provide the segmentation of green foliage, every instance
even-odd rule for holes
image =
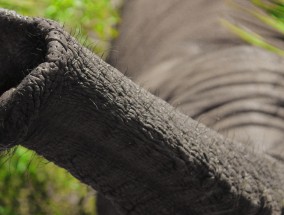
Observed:
[[[250,0],[250,2],[256,7],[253,9],[240,8],[245,12],[250,14],[257,19],[271,28],[277,31],[281,34],[284,34],[284,0]],[[222,20],[223,24],[227,27],[234,33],[247,42],[278,54],[284,57],[284,50],[281,49],[272,44],[264,37],[242,26],[237,25],[225,20]]]
[[[55,166],[54,164],[50,163],[39,157],[32,152],[19,146],[7,156],[1,156],[0,161],[0,215],[27,215],[31,214],[44,215],[60,215],[64,214],[73,215],[81,214],[86,215],[95,215],[95,201],[94,192],[89,188],[81,183],[64,170]]]
[[[79,41],[85,44],[92,44],[95,52],[100,53],[108,48],[109,41],[118,35],[115,25],[119,22],[119,18],[117,10],[115,9],[110,0],[40,0],[42,1],[34,0],[0,0],[0,7],[11,9],[16,11],[20,14],[31,16],[43,17],[59,21],[59,22],[64,24],[69,31],[74,31],[74,29],[79,29]]]
[[[32,152],[21,147],[16,147],[14,151],[5,156],[0,156],[0,215],[28,215],[32,214],[39,215],[95,215],[95,202],[94,191],[74,178],[64,170],[36,155]],[[119,21],[118,11],[113,6],[110,0],[8,0],[0,0],[0,7],[14,10],[23,15],[44,17],[59,21],[76,36],[83,44],[94,44],[95,50],[98,53],[106,50],[110,40],[117,36],[117,32],[114,27]],[[76,31],[74,29],[81,29]]]

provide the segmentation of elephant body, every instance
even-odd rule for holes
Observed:
[[[282,130],[283,126],[282,85],[284,60],[275,54],[244,44],[219,24],[220,14],[236,15],[223,1],[155,0],[127,0],[123,9],[123,21],[120,27],[121,35],[113,44],[113,49],[108,60],[108,64],[80,45],[55,22],[39,18],[27,18],[6,10],[0,10],[0,46],[1,90],[4,94],[0,98],[0,141],[2,146],[8,148],[20,144],[34,151],[67,170],[81,181],[91,186],[112,203],[100,197],[98,201],[100,214],[114,214],[114,211],[103,211],[102,206],[110,204],[121,214],[283,214],[284,186]],[[128,75],[132,81],[110,65],[122,71],[128,68]],[[154,96],[139,85],[159,95]]]
[[[150,0],[127,1],[123,11],[123,21],[120,27],[121,36],[115,42],[109,59],[110,63],[122,71],[126,68],[130,77],[136,82],[153,93],[158,92],[158,96],[165,100],[189,116],[220,132],[227,137],[253,146],[255,150],[261,151],[282,159],[284,155],[283,136],[283,102],[282,89],[284,81],[282,69],[283,61],[280,57],[243,43],[221,24],[220,19],[239,19],[247,14],[242,13],[223,1],[215,1],[201,0],[197,1],[171,0],[160,0],[154,2]],[[261,24],[255,22],[254,17],[247,17],[252,20],[249,26],[254,27]],[[265,26],[257,27],[265,31]],[[244,4],[244,0],[236,2]]]

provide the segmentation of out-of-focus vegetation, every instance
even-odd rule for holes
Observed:
[[[108,47],[110,40],[118,35],[117,31],[115,27],[119,20],[117,9],[115,7],[114,0],[0,0],[0,7],[15,10],[20,14],[30,16],[43,17],[55,20],[65,25],[65,27],[75,35],[79,35],[77,39],[87,44],[92,44],[97,53],[104,52]]]
[[[32,152],[21,147],[17,147],[7,155],[0,155],[0,215],[95,215],[95,200],[94,191],[74,178],[64,170],[45,160],[39,157]],[[108,45],[110,40],[117,36],[117,32],[115,26],[119,20],[117,9],[113,4],[113,0],[13,0],[0,0],[0,7],[14,10],[23,15],[44,17],[59,21],[77,37],[83,43],[94,47],[94,51],[98,53],[107,52]]]
[[[250,0],[249,2],[255,7],[249,9],[242,7],[239,5],[235,5],[245,12],[251,14],[253,18],[257,19],[269,27],[275,30],[284,36],[284,0]],[[278,54],[284,57],[284,50],[272,44],[263,36],[251,30],[233,23],[226,20],[222,20],[224,25],[228,27],[231,31],[247,42]]]
[[[67,215],[75,215],[79,214],[88,215],[95,215],[95,200],[94,191],[79,182],[70,175],[65,170],[61,169],[39,157],[32,152],[19,146],[18,148],[4,157],[2,156],[0,160],[1,164],[0,169],[0,214],[3,215]]]

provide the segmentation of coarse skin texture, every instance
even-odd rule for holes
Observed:
[[[252,16],[236,9],[229,1],[218,0],[214,1],[206,0],[191,1],[187,0],[128,0],[124,6],[122,13],[122,23],[119,27],[120,37],[113,42],[112,47],[113,51],[109,55],[108,62],[121,70],[127,69],[127,75],[133,80],[171,104],[185,114],[217,131],[226,137],[242,143],[256,151],[277,160],[279,164],[284,162],[284,146],[283,142],[284,122],[284,99],[283,95],[284,87],[284,62],[283,58],[261,49],[246,44],[221,25],[220,18],[242,24],[265,36],[268,40],[281,47],[281,35],[260,23]],[[245,8],[256,9],[246,0],[234,0],[234,2]],[[98,196],[99,208],[109,208],[111,204],[107,205],[105,200],[99,201],[103,196]]]
[[[10,11],[0,10],[0,51],[1,89],[4,93],[0,98],[0,118],[1,122],[0,139],[2,147],[7,148],[20,144],[34,151],[67,170],[81,181],[91,186],[112,201],[121,214],[280,214],[283,209],[283,173],[281,164],[276,162],[240,143],[231,141],[177,110],[166,102],[140,87],[111,66],[80,45],[55,22],[39,18],[22,17]]]

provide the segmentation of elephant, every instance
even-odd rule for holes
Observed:
[[[99,192],[98,202],[102,205],[113,205],[115,211],[106,212],[99,206],[100,214],[114,213],[135,215],[150,214],[284,214],[284,171],[282,134],[284,122],[282,87],[284,60],[280,56],[244,43],[221,26],[219,20],[221,15],[238,18],[238,14],[233,11],[221,0],[212,1],[206,0],[126,0],[122,10],[122,20],[119,38],[114,41],[107,63],[81,45],[55,21],[39,18],[24,17],[6,9],[0,9],[0,88],[1,92],[0,101],[0,141],[2,151],[17,145],[22,145],[69,171],[72,175]],[[265,32],[268,38],[278,41],[276,33],[250,21],[251,26]],[[247,21],[241,13],[240,20]],[[127,74],[120,73],[127,67]]]

